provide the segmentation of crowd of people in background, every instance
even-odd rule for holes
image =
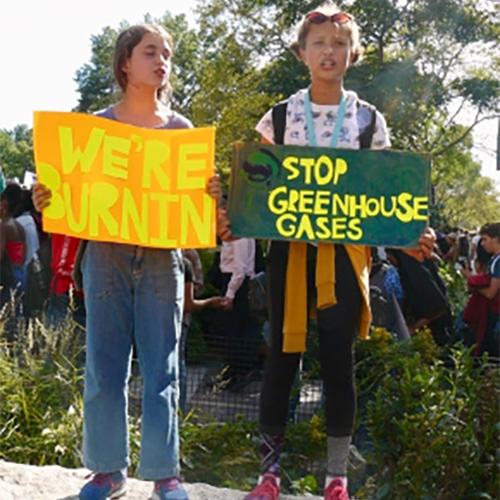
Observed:
[[[493,357],[499,357],[498,291],[495,284],[499,277],[499,261],[500,224],[490,222],[474,232],[457,227],[438,232],[433,258],[418,264],[398,250],[379,247],[372,250],[371,286],[370,293],[374,325],[384,327],[401,339],[407,338],[420,328],[428,326],[438,344],[443,345],[459,339],[474,347],[476,356],[486,351]],[[30,318],[43,314],[47,326],[57,326],[69,316],[84,330],[85,326],[85,308],[82,288],[73,272],[80,240],[74,237],[56,234],[49,235],[43,231],[40,213],[34,209],[30,189],[22,186],[19,182],[3,180],[0,208],[1,306],[11,303],[16,317]],[[204,291],[204,274],[197,250],[184,250],[185,275],[187,291],[181,343],[185,359],[186,341],[192,313],[206,307],[218,309],[215,319],[220,336],[227,340],[226,370],[225,377],[229,387],[242,379],[250,370],[259,352],[262,326],[248,306],[248,284],[255,274],[265,271],[264,246],[252,239],[221,243],[208,272],[208,280],[221,295],[200,301]],[[446,286],[438,271],[438,266],[445,264],[466,279],[470,297],[463,311],[452,317]],[[486,295],[480,290],[490,290]],[[423,286],[426,294],[420,293]]]
[[[116,498],[125,494],[130,461],[128,430],[128,390],[131,357],[136,355],[142,376],[141,448],[137,474],[153,482],[153,500],[187,500],[180,474],[179,398],[181,411],[186,411],[186,345],[192,312],[209,307],[217,309],[214,322],[219,335],[226,338],[227,387],[237,388],[247,380],[262,345],[262,325],[250,308],[249,294],[254,277],[265,269],[269,317],[268,342],[260,392],[259,417],[261,463],[259,481],[246,500],[278,499],[280,491],[280,456],[290,415],[290,401],[307,344],[311,314],[319,349],[315,354],[322,378],[326,435],[325,500],[348,500],[347,465],[356,415],[355,340],[368,338],[371,322],[403,340],[427,326],[437,343],[444,346],[459,339],[473,346],[474,354],[498,357],[500,265],[500,223],[488,223],[473,234],[457,228],[437,236],[431,227],[424,227],[414,248],[375,248],[344,242],[271,241],[264,265],[259,266],[259,244],[251,238],[232,239],[231,224],[223,206],[221,179],[215,174],[203,186],[217,208],[217,235],[224,241],[212,267],[217,282],[213,296],[200,298],[204,276],[197,251],[160,248],[103,241],[82,241],[68,236],[44,234],[39,211],[50,206],[52,194],[48,186],[36,182],[32,193],[15,182],[1,183],[0,210],[1,311],[8,311],[7,340],[15,338],[18,321],[39,315],[48,326],[58,327],[70,314],[86,349],[83,401],[83,463],[92,473],[78,494],[81,500]],[[302,16],[291,50],[310,72],[310,84],[267,111],[255,127],[263,144],[332,148],[384,150],[391,146],[390,132],[382,113],[343,85],[346,72],[362,55],[359,27],[353,16],[328,3]],[[117,37],[113,57],[113,74],[122,94],[117,102],[95,114],[100,118],[140,127],[159,129],[191,129],[194,124],[171,108],[172,85],[170,80],[174,45],[171,35],[159,24],[128,25]],[[452,310],[447,286],[438,267],[443,262],[466,279],[471,295],[460,315]],[[172,163],[171,168],[184,169],[182,162]]]
[[[499,357],[500,324],[499,320],[500,256],[500,223],[484,224],[476,233],[456,228],[439,234],[431,258],[420,261],[395,248],[372,248],[372,263],[370,277],[370,302],[373,316],[372,325],[385,327],[395,337],[403,341],[423,327],[429,328],[436,342],[443,346],[459,340],[470,346],[475,357],[487,353],[493,361]],[[16,333],[15,325],[19,318],[43,317],[46,326],[57,327],[70,317],[79,328],[72,328],[73,333],[79,336],[83,348],[86,322],[85,301],[78,270],[80,240],[69,236],[44,233],[41,222],[41,214],[34,209],[30,190],[15,182],[7,182],[0,196],[0,216],[1,298],[2,314],[10,307],[10,320],[4,322],[8,340],[12,340]],[[261,351],[268,352],[269,322],[255,315],[249,303],[249,288],[256,275],[268,272],[266,265],[266,243],[242,237],[233,241],[220,242],[219,248],[213,255],[211,267],[204,273],[199,253],[192,249],[183,250],[184,290],[184,311],[179,346],[179,408],[182,413],[187,413],[187,342],[191,321],[191,314],[205,308],[216,309],[213,318],[217,335],[225,339],[223,379],[218,381],[218,388],[239,391],[251,380],[249,376],[261,363],[257,356]],[[463,275],[470,294],[463,310],[453,316],[446,286],[438,267],[443,266],[451,273]],[[292,418],[298,402],[297,396],[289,401],[287,419]],[[212,287],[213,296],[206,296],[205,277]],[[307,327],[314,330],[317,326],[312,321]]]
[[[1,305],[14,301],[16,314],[28,318],[33,317],[43,309],[48,295],[48,272],[44,272],[44,264],[50,256],[48,249],[49,238],[43,231],[41,221],[41,215],[34,209],[30,190],[22,187],[19,183],[13,182],[6,184],[0,195],[0,252],[1,272],[0,276],[1,294]]]

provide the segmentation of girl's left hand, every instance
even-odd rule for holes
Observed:
[[[406,249],[402,249],[403,252],[421,262],[425,259],[431,258],[433,252],[435,241],[436,243],[436,236],[435,232],[431,227],[427,227],[424,231],[420,236],[418,242],[420,247],[416,248]]]
[[[206,190],[209,195],[215,200],[218,207],[222,198],[222,188],[219,175],[216,174],[210,178],[207,183]]]

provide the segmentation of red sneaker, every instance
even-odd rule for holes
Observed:
[[[269,471],[263,475],[262,479],[258,485],[246,496],[244,500],[278,500],[280,495],[279,477]]]
[[[348,490],[341,478],[333,478],[324,490],[324,500],[349,500]]]

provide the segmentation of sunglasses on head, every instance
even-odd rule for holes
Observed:
[[[306,14],[305,19],[309,22],[313,24],[321,24],[329,20],[333,23],[341,24],[345,24],[353,19],[351,15],[345,12],[338,12],[330,16],[317,11],[313,11]]]

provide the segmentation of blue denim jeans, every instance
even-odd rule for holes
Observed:
[[[132,346],[135,341],[144,387],[142,409],[142,431],[139,473],[144,479],[154,480],[179,475],[178,391],[178,339],[180,335],[183,304],[183,262],[178,250],[159,250],[120,244],[89,242],[82,261],[83,280],[87,314],[87,343],[84,400],[84,422],[83,453],[85,466],[96,473],[116,471],[130,465],[127,420],[127,383],[130,373]]]

